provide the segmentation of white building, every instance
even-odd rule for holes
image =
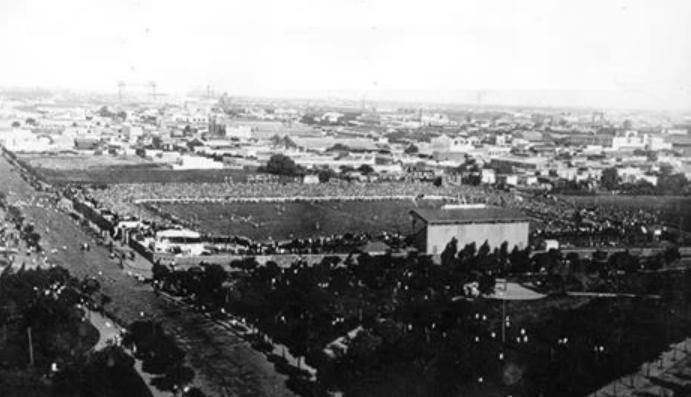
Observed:
[[[155,252],[177,253],[187,255],[201,255],[204,250],[204,245],[201,239],[201,235],[195,231],[184,229],[169,229],[156,232],[153,244]]]
[[[635,150],[637,149],[644,150],[646,146],[646,140],[647,135],[639,135],[637,131],[630,130],[625,132],[623,136],[617,136],[612,139],[612,149],[617,150]]]
[[[200,112],[181,112],[173,114],[172,118],[175,122],[184,124],[197,125],[207,125],[209,121],[208,113]]]
[[[672,150],[672,144],[666,141],[664,137],[658,136],[653,136],[646,134],[641,135],[636,131],[626,131],[623,136],[614,137],[612,141],[612,149],[617,150],[650,150],[654,151],[665,150]]]
[[[444,134],[438,137],[432,138],[430,141],[430,149],[439,152],[443,152],[466,153],[474,150],[479,141],[474,137],[450,137]]]
[[[173,169],[179,170],[190,169],[220,169],[224,168],[224,164],[222,163],[206,157],[196,156],[182,156],[173,163]]]
[[[252,138],[252,129],[248,126],[236,126],[226,125],[225,134],[226,138],[234,138],[243,140],[247,140]]]
[[[494,170],[493,169],[483,168],[481,171],[481,183],[486,184],[491,184],[491,185],[496,183],[496,174]]]
[[[434,126],[443,126],[452,124],[447,115],[438,113],[428,115],[422,115],[420,120],[423,125]]]
[[[7,149],[14,152],[38,152],[50,150],[52,142],[52,139],[46,136],[35,134],[28,130],[16,128],[8,131],[0,132],[0,143]]]

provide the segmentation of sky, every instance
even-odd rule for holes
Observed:
[[[146,82],[155,81],[160,92],[179,93],[211,86],[215,92],[246,96],[330,97],[494,104],[664,109],[691,109],[691,0],[449,0],[445,1],[367,0],[116,0],[0,0],[0,86],[60,88],[117,93],[117,81],[127,81],[131,90],[144,90]]]

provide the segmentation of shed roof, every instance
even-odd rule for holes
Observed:
[[[372,241],[358,248],[360,251],[365,253],[372,254],[383,253],[389,250],[390,248],[386,243],[379,241]]]
[[[498,207],[487,207],[483,208],[474,208],[452,209],[442,210],[444,209],[415,209],[410,212],[419,217],[429,224],[455,224],[478,223],[499,223],[522,222],[527,222],[529,218],[521,212],[514,209]]]

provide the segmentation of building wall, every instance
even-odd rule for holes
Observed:
[[[521,249],[526,247],[528,243],[529,222],[516,222],[514,223],[470,224],[428,225],[427,230],[427,235],[426,252],[429,254],[440,254],[444,249],[450,240],[455,236],[458,241],[458,248],[462,249],[465,245],[475,242],[478,248],[487,240],[491,248],[498,248],[506,240],[509,245],[509,252],[515,245]]]

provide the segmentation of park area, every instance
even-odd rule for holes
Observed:
[[[86,184],[103,185],[137,183],[220,183],[229,181],[242,182],[246,180],[248,171],[233,169],[218,169],[204,170],[200,169],[184,170],[175,170],[163,163],[149,160],[136,156],[90,155],[64,154],[18,154],[17,158],[32,169],[49,183],[54,185],[75,184]]]
[[[146,204],[154,207],[159,212],[169,214],[199,228],[203,232],[214,235],[232,235],[246,237],[257,241],[313,238],[323,236],[364,233],[378,235],[384,232],[405,234],[411,231],[409,211],[416,208],[439,208],[442,204],[442,200],[337,200],[282,202],[206,202],[164,203]]]

